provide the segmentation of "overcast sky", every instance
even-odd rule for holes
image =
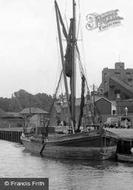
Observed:
[[[59,55],[57,43],[57,33],[54,6],[54,0],[0,0],[0,97],[11,97],[12,93],[20,89],[24,89],[29,92],[35,94],[39,92],[43,93],[54,94],[55,86],[58,76],[56,75],[60,72],[59,59]],[[82,0],[77,0],[77,19],[81,13],[79,39],[79,45],[81,49],[83,61],[86,69],[89,85],[95,84],[98,86],[101,82],[101,72],[104,67],[114,68],[114,63],[119,60],[125,63],[125,68],[133,68],[133,1],[131,0]],[[98,29],[92,31],[88,31],[85,26],[86,24],[86,16],[89,14],[94,12],[100,14],[114,9],[119,9],[119,16],[123,17],[122,25],[117,27],[111,28],[103,32],[99,32]],[[58,3],[64,18],[71,14],[70,4],[71,6],[71,0],[58,0]]]

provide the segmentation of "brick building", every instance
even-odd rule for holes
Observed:
[[[100,93],[101,93],[107,98],[111,100],[115,100],[119,98],[123,100],[128,99],[132,99],[133,97],[133,69],[132,69],[127,68],[126,70],[123,62],[116,62],[115,64],[115,68],[113,69],[104,68],[102,72],[102,82],[99,88]]]
[[[99,93],[97,93],[97,98],[95,94],[95,105],[97,110],[97,114],[102,117],[102,121],[106,121],[107,117],[114,116],[124,116],[125,114],[125,108],[129,109],[128,110],[128,117],[130,113],[130,115],[132,122],[133,120],[133,69],[129,68],[125,69],[125,66],[123,62],[116,62],[115,64],[115,68],[111,69],[107,68],[104,68],[102,72],[102,82],[98,89]],[[59,116],[60,120],[64,120],[69,123],[68,114],[68,109],[67,104],[63,105],[62,106],[60,112],[59,114],[58,112],[58,118]],[[90,110],[88,106],[90,104],[93,104],[93,100],[91,100],[87,106],[87,102],[85,102],[84,115],[84,117],[93,115],[94,114],[89,111]],[[78,119],[80,112],[80,98],[76,100],[76,120],[78,123]]]
[[[104,68],[102,72],[102,82],[98,90],[104,97],[108,98],[112,103],[113,100],[116,104],[116,115],[122,117],[128,117],[132,124],[133,122],[133,69],[131,68],[129,69],[128,67],[126,70],[123,62],[119,62],[115,63],[115,68],[113,69]]]

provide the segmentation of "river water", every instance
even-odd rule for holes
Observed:
[[[0,177],[40,177],[45,178],[45,177],[49,178],[49,189],[52,190],[111,190],[133,190],[133,164],[113,162],[111,161],[103,161],[99,162],[91,161],[78,161],[60,160],[48,159],[33,155],[25,151],[23,145],[11,142],[0,140]]]

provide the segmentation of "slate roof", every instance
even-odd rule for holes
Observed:
[[[21,113],[11,112],[2,112],[4,113],[0,113],[0,118],[18,118],[23,119],[23,115],[19,114]]]
[[[30,108],[26,108],[24,109],[19,113],[24,114],[30,114],[28,113],[35,114],[47,114],[48,112],[42,109],[36,107],[32,107]]]

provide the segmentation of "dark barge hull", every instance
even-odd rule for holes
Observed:
[[[94,160],[92,159],[99,160],[103,160],[113,158],[115,155],[117,146],[116,139],[113,135],[112,133],[105,131],[102,133],[98,130],[90,132],[77,134],[63,135],[57,138],[58,137],[49,137],[49,140],[46,141],[45,144],[35,138],[31,137],[27,137],[23,135],[21,136],[21,140],[26,149],[33,153],[38,154],[41,152],[43,145],[44,149],[42,153],[44,157],[62,158],[64,159],[89,160]],[[108,146],[106,143],[108,139]]]

